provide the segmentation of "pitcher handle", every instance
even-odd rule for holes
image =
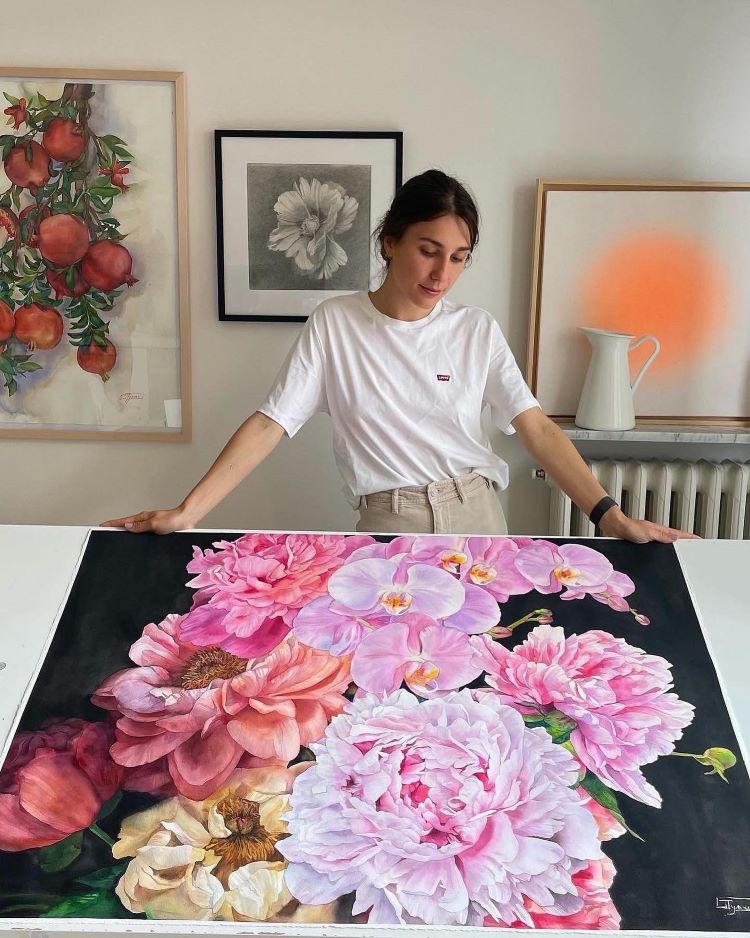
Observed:
[[[660,351],[660,342],[654,335],[644,335],[634,340],[629,346],[628,351],[632,351],[646,341],[650,341],[654,343],[655,348],[639,370],[631,384],[631,391],[635,391],[646,370]]]

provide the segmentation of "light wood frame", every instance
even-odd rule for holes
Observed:
[[[172,432],[157,430],[67,430],[0,427],[0,438],[127,441],[190,442],[192,421],[188,249],[187,160],[187,135],[185,89],[185,74],[179,71],[51,68],[35,68],[3,66],[0,70],[0,79],[12,78],[49,80],[78,79],[85,82],[108,81],[138,81],[171,82],[174,86],[175,153],[175,174],[177,221],[178,304],[179,310],[181,427]]]
[[[539,345],[541,322],[541,305],[547,194],[551,191],[578,190],[596,191],[750,191],[750,182],[728,182],[656,180],[642,181],[631,180],[553,179],[539,178],[537,184],[531,292],[526,379],[533,393],[537,394]],[[727,417],[723,416],[697,417],[668,415],[650,416],[638,415],[637,426],[750,427],[750,417]],[[550,418],[559,423],[571,423],[575,419],[573,414],[549,414]]]

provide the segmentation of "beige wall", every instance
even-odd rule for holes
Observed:
[[[535,180],[537,176],[669,178],[735,180],[748,179],[750,144],[746,91],[750,84],[750,5],[744,0],[445,0],[275,0],[130,0],[123,5],[37,0],[26,16],[3,15],[4,61],[19,66],[82,66],[184,70],[187,78],[194,424],[192,444],[0,440],[0,523],[89,524],[118,513],[177,503],[243,417],[259,402],[299,329],[294,324],[219,324],[216,318],[215,228],[212,135],[213,128],[402,129],[405,135],[405,177],[435,165],[465,179],[477,195],[485,222],[478,256],[453,295],[493,310],[520,360],[525,358]],[[330,424],[318,416],[291,442],[285,441],[258,471],[203,522],[204,526],[350,530],[355,518],[343,499],[330,451]],[[512,532],[544,532],[546,493],[530,476],[531,464],[515,440],[497,439],[515,477],[505,501]]]

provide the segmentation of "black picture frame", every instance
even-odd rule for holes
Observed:
[[[325,298],[370,287],[378,269],[370,234],[402,183],[403,139],[402,131],[310,131],[218,129],[214,131],[216,206],[218,314],[222,322],[304,322],[317,304]],[[283,206],[309,211],[297,233],[290,228]],[[315,234],[324,225],[335,226],[322,239]],[[342,243],[330,241],[338,231]]]

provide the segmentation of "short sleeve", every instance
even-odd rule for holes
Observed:
[[[317,412],[329,412],[325,386],[325,357],[317,326],[315,312],[307,320],[297,341],[290,351],[276,378],[267,398],[258,410],[282,426],[290,438]]]
[[[511,424],[512,420],[523,412],[534,407],[540,407],[539,403],[529,389],[497,322],[492,320],[491,353],[483,400],[485,404],[489,405],[493,424],[507,434],[516,432]]]

